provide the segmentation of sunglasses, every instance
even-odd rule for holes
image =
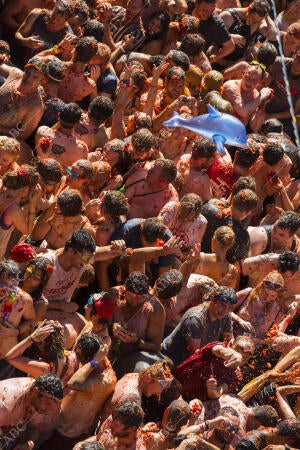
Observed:
[[[95,253],[88,255],[82,255],[78,250],[74,249],[73,249],[79,256],[80,254],[80,256],[82,260],[82,261],[87,262],[95,256]]]
[[[228,424],[226,428],[227,430],[232,432],[237,433],[239,432],[239,427],[234,426],[230,424]]]
[[[169,387],[172,382],[174,378],[175,377],[170,377],[172,378],[165,379],[161,379],[157,380],[162,388],[165,389]]]
[[[41,281],[42,277],[34,272],[32,267],[27,267],[26,269],[26,273],[29,274],[27,275],[39,281]]]
[[[237,299],[235,296],[234,298],[229,296],[225,294],[220,294],[217,298],[218,301],[219,299],[222,303],[226,304],[230,303],[231,304],[235,304],[237,303]]]
[[[264,286],[268,289],[274,290],[277,291],[281,290],[284,287],[281,284],[277,283],[272,283],[271,281],[265,280],[263,283]]]
[[[73,171],[71,167],[67,167],[66,169],[66,173],[71,176],[74,180],[77,179],[83,178],[81,176]]]

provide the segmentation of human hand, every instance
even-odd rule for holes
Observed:
[[[168,69],[170,65],[168,62],[164,61],[163,61],[157,66],[154,65],[154,66],[152,70],[152,78],[154,82],[158,82],[158,80],[163,73]]]
[[[242,328],[246,331],[250,333],[255,333],[255,330],[252,324],[248,321],[241,319],[238,321],[238,325],[242,326],[240,327]]]
[[[220,397],[221,395],[220,389],[219,389],[217,380],[215,379],[213,375],[210,375],[209,379],[206,382],[207,393],[209,398],[211,399],[215,399]]]
[[[224,366],[230,368],[236,368],[240,365],[242,364],[243,358],[241,354],[236,351],[229,356],[231,357],[224,362]]]
[[[233,425],[231,421],[228,417],[222,416],[218,416],[213,419],[207,421],[207,422],[209,425],[210,429],[214,429],[213,428],[221,430],[225,430],[229,427]]]
[[[118,323],[114,323],[113,326],[113,335],[122,341],[128,344],[132,344],[137,342],[138,341],[138,337],[135,333],[131,333],[124,327],[120,324]]]
[[[78,37],[68,32],[58,45],[59,48],[65,51],[68,50],[77,43],[78,39]]]
[[[39,183],[35,186],[36,187],[30,189],[30,193],[29,200],[30,203],[35,203],[41,198],[42,194],[42,189]]]
[[[165,254],[170,254],[179,252],[183,244],[182,240],[178,237],[176,236],[172,236],[168,241],[164,243],[163,248],[164,252],[168,252]]]
[[[99,65],[92,64],[91,66],[90,64],[90,77],[95,83],[99,79],[101,71]]]
[[[124,240],[116,240],[111,242],[111,250],[113,255],[118,255],[122,253],[122,251],[126,249],[126,244]]]
[[[200,262],[201,254],[201,243],[198,243],[197,245],[196,243],[190,251],[187,257],[186,262],[193,264]]]
[[[231,34],[231,37],[235,45],[239,47],[244,47],[246,43],[246,38],[244,36],[237,34]]]
[[[35,342],[41,342],[45,340],[51,333],[55,332],[55,329],[52,324],[46,324],[45,325],[46,321],[45,319],[42,324],[36,329],[33,332],[30,336],[31,340]]]
[[[111,19],[112,15],[112,5],[108,2],[102,1],[98,1],[96,7],[99,18],[102,23],[109,23]]]
[[[266,205],[266,210],[268,214],[277,219],[284,210],[281,208],[277,206],[273,203]]]
[[[272,99],[271,98],[273,94],[273,90],[271,88],[267,87],[263,88],[262,88],[260,92],[261,103],[266,101],[270,99]]]
[[[36,37],[28,37],[23,39],[23,45],[27,47],[32,49],[36,49],[40,48],[44,46],[44,41],[41,40]]]
[[[19,329],[7,321],[1,323],[0,326],[0,338],[17,337],[19,334]]]
[[[102,343],[99,348],[98,350],[93,357],[93,360],[100,362],[108,353],[108,345],[104,343]]]
[[[60,309],[65,312],[69,313],[73,313],[77,311],[79,306],[74,302],[71,302],[67,303],[65,302],[60,305]]]

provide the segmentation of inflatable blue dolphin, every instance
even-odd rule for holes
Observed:
[[[163,123],[164,126],[169,127],[181,127],[190,130],[207,138],[212,139],[219,153],[225,154],[224,144],[243,148],[247,148],[246,129],[243,123],[239,119],[232,115],[220,112],[210,105],[207,105],[208,110],[208,114],[205,114],[189,119],[184,118],[176,112],[173,112],[173,115],[170,119]]]

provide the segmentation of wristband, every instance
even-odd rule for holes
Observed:
[[[56,54],[60,53],[60,49],[59,51],[58,45],[54,45],[52,48],[52,52],[55,54]]]
[[[90,359],[90,364],[92,368],[93,369],[97,367],[98,367],[98,362],[97,361],[92,359],[91,361]]]

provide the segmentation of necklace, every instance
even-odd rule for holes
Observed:
[[[3,316],[2,320],[4,321],[2,322],[7,322],[12,311],[12,304],[16,301],[17,297],[16,295],[17,291],[17,287],[14,287],[7,300],[4,301],[2,310]]]

